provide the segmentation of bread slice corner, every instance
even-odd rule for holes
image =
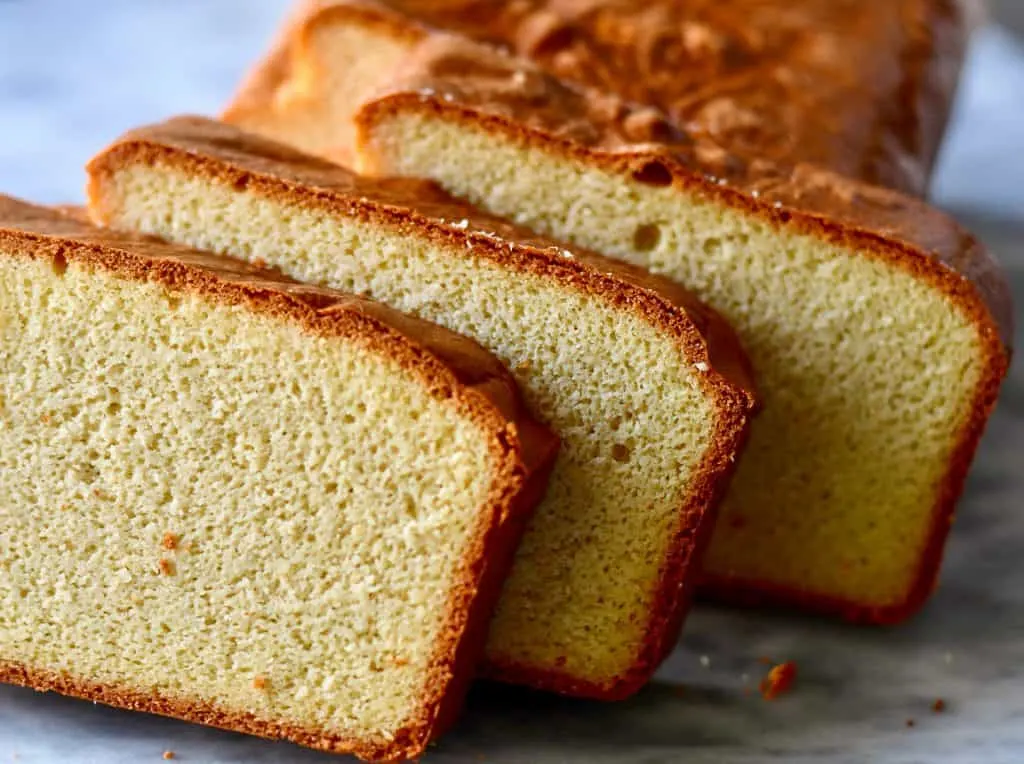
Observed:
[[[263,269],[137,236],[102,231],[71,215],[0,196],[0,538],[4,551],[0,584],[0,680],[377,760],[416,758],[455,716],[482,649],[491,612],[527,517],[543,492],[558,440],[525,413],[512,380],[497,360],[471,341],[363,299],[285,281]]]

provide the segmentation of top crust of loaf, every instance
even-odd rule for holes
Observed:
[[[434,183],[413,179],[369,178],[219,122],[200,117],[179,117],[129,132],[90,162],[90,212],[106,223],[100,177],[136,162],[176,167],[243,188],[252,187],[269,196],[396,226],[417,228],[424,235],[493,260],[507,267],[535,270],[582,290],[640,313],[677,338],[694,362],[709,364],[708,390],[732,399],[739,409],[750,412],[755,404],[755,385],[749,363],[730,325],[681,286],[636,267],[575,247],[569,248],[479,210],[448,195]]]
[[[362,137],[369,134],[375,121],[397,111],[436,114],[510,136],[513,140],[546,148],[652,185],[671,186],[755,215],[779,227],[809,234],[907,269],[943,291],[969,313],[997,357],[1007,353],[1013,338],[1012,298],[1002,270],[984,247],[951,218],[916,198],[860,182],[805,164],[787,167],[760,160],[745,160],[705,141],[695,141],[653,108],[636,106],[609,95],[577,88],[544,74],[531,64],[454,36],[434,33],[418,45],[386,92],[364,105],[355,118]]]
[[[288,23],[272,52],[250,77],[227,112],[228,117],[272,109],[276,89],[293,75],[292,65],[312,32],[344,14],[351,20],[389,30],[411,44],[426,32],[420,24],[456,32],[475,40],[498,43],[557,77],[660,108],[697,138],[713,141],[740,155],[784,163],[809,162],[842,174],[920,195],[925,190],[947,120],[961,65],[971,15],[959,0],[905,0],[865,3],[812,0],[795,7],[785,0],[732,0],[722,3],[663,0],[641,4],[611,0],[531,0],[496,5],[489,0],[379,0],[321,0],[305,3]],[[396,23],[397,13],[408,17]]]
[[[0,195],[0,252],[5,256],[48,260],[59,273],[69,261],[128,280],[157,283],[172,292],[195,294],[300,326],[313,335],[343,338],[398,363],[439,401],[447,401],[488,434],[495,474],[465,566],[464,581],[451,593],[445,635],[435,647],[419,715],[389,742],[325,738],[321,732],[271,724],[219,712],[200,703],[193,705],[137,696],[131,692],[0,666],[8,680],[129,707],[146,708],[187,719],[271,737],[285,737],[310,746],[351,753],[370,759],[406,758],[421,755],[428,741],[449,724],[461,705],[461,694],[473,676],[499,585],[485,560],[513,548],[526,516],[543,493],[543,485],[557,449],[557,437],[528,416],[511,375],[497,359],[472,340],[365,299],[296,283],[240,261],[206,254],[146,237],[98,229],[84,222],[76,209],[54,210]]]

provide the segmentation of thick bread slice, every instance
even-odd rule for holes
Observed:
[[[697,0],[585,0],[523,0],[498,4],[490,0],[382,0],[317,0],[302,4],[268,56],[247,79],[225,114],[225,120],[339,161],[348,158],[351,114],[432,26],[503,47],[532,60],[554,76],[660,108],[698,139],[714,141],[734,153],[786,163],[810,162],[853,177],[917,193],[924,192],[946,123],[961,64],[972,2],[953,0]],[[372,43],[352,38],[354,32],[372,38]]]
[[[708,590],[730,599],[791,604],[867,621],[896,622],[914,611],[930,593],[967,469],[1007,368],[1012,327],[1009,289],[996,263],[966,231],[922,202],[803,165],[789,171],[763,162],[747,162],[705,144],[692,144],[653,110],[633,108],[609,96],[574,89],[516,59],[440,34],[420,46],[397,90],[366,105],[358,116],[365,167],[383,173],[431,178],[462,198],[542,232],[642,266],[689,286],[734,324],[751,355],[765,402],[706,561]]]
[[[547,496],[525,536],[491,631],[487,672],[492,676],[575,694],[614,699],[636,691],[674,644],[715,508],[745,432],[753,401],[745,361],[730,329],[679,289],[632,268],[531,236],[453,200],[429,182],[371,180],[220,123],[183,118],[130,133],[90,163],[89,209],[97,221],[271,264],[306,282],[328,284],[365,294],[475,337],[511,366],[533,411],[560,434],[563,444]]]
[[[541,497],[557,440],[525,414],[513,381],[497,360],[473,342],[363,299],[287,282],[250,266],[138,237],[102,231],[67,215],[0,196],[0,680],[372,759],[415,758],[457,711],[485,641],[485,630],[527,514]]]

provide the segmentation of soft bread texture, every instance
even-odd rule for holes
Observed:
[[[548,493],[527,531],[492,627],[485,670],[490,676],[573,694],[604,698],[622,697],[640,688],[675,642],[717,504],[745,434],[753,400],[745,359],[729,327],[677,287],[636,269],[535,237],[453,200],[430,183],[368,179],[228,126],[193,117],[132,132],[90,163],[89,210],[104,225],[137,230],[279,267],[292,277],[363,293],[477,338],[511,367],[533,412],[561,435],[562,447]]]
[[[968,2],[949,0],[745,0],[710,2],[702,0],[522,0],[500,3],[489,0],[314,0],[302,3],[265,60],[250,75],[225,113],[227,121],[341,161],[349,158],[351,115],[432,26],[498,45],[535,62],[551,75],[659,108],[698,139],[713,141],[734,153],[786,163],[809,162],[849,176],[915,193],[925,190],[955,91],[969,25]],[[374,42],[350,44],[353,26]]]
[[[370,171],[435,179],[455,194],[531,228],[650,269],[686,284],[734,324],[751,355],[765,403],[724,508],[705,566],[708,592],[736,601],[782,603],[874,622],[897,622],[918,608],[933,588],[956,499],[1008,365],[1012,325],[1009,289],[995,262],[972,237],[943,215],[917,200],[803,165],[787,170],[762,161],[747,162],[708,144],[691,141],[655,112],[557,82],[526,63],[438,34],[417,49],[395,91],[365,105],[358,117],[361,159]]]
[[[69,216],[0,196],[0,680],[374,759],[415,758],[456,712],[475,667],[502,577],[529,512],[540,496],[557,440],[525,414],[512,381],[495,358],[471,341],[361,299],[284,282],[249,266],[137,237],[102,231]]]

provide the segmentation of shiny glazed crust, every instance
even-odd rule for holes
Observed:
[[[714,142],[739,155],[786,164],[808,162],[847,176],[917,194],[925,192],[954,96],[969,28],[969,0],[806,0],[798,6],[786,0],[659,0],[639,4],[626,0],[532,0],[497,4],[489,0],[310,0],[295,13],[272,50],[245,83],[226,114],[273,112],[276,89],[295,75],[292,66],[311,31],[345,14],[363,24],[388,25],[388,16],[405,18],[390,27],[411,45],[430,27],[451,31],[477,41],[497,44],[538,64],[551,75],[660,109],[697,139]]]
[[[961,431],[934,509],[929,539],[913,586],[899,605],[882,609],[753,580],[708,575],[701,590],[717,599],[748,604],[775,604],[835,615],[854,621],[894,624],[919,609],[935,585],[944,543],[969,465],[1009,365],[1013,332],[1012,297],[998,264],[976,239],[945,215],[917,199],[803,164],[788,168],[757,160],[749,161],[683,134],[659,113],[556,81],[524,62],[450,36],[433,34],[419,44],[390,91],[367,103],[357,115],[357,128],[365,140],[376,122],[398,113],[431,116],[502,136],[515,145],[530,147],[645,183],[665,187],[756,217],[784,233],[807,235],[844,248],[854,256],[875,258],[908,272],[943,293],[975,325],[984,360],[971,417]]]
[[[184,117],[129,133],[90,162],[90,212],[103,223],[109,217],[104,208],[104,177],[133,165],[164,166],[287,202],[369,222],[437,242],[454,257],[483,257],[509,270],[533,273],[638,314],[673,338],[693,363],[709,368],[701,377],[705,393],[715,400],[719,421],[713,444],[705,456],[691,494],[679,511],[680,522],[656,588],[656,604],[649,614],[644,648],[630,670],[612,686],[597,686],[561,670],[516,664],[484,665],[487,676],[562,693],[609,700],[625,697],[640,689],[675,644],[696,583],[698,566],[714,525],[715,512],[746,438],[757,401],[749,365],[732,328],[678,285],[634,267],[576,248],[571,250],[455,200],[430,182],[398,179],[369,179],[223,124],[199,118]]]
[[[3,256],[46,260],[59,269],[71,262],[133,281],[159,283],[171,292],[200,295],[205,300],[246,307],[250,311],[300,326],[310,333],[328,337],[340,337],[394,361],[423,384],[437,400],[448,401],[489,435],[489,446],[497,472],[462,566],[461,583],[450,593],[444,636],[435,646],[418,715],[391,740],[362,738],[328,733],[211,706],[200,699],[162,697],[122,687],[105,686],[80,676],[58,675],[41,668],[0,661],[0,681],[76,696],[128,709],[140,710],[266,737],[285,738],[301,745],[378,760],[414,759],[456,716],[484,645],[484,637],[507,567],[532,508],[540,500],[557,448],[557,437],[528,417],[513,380],[497,359],[471,340],[364,299],[291,282],[244,263],[166,244],[151,238],[96,229],[75,216],[0,196],[0,252]]]

